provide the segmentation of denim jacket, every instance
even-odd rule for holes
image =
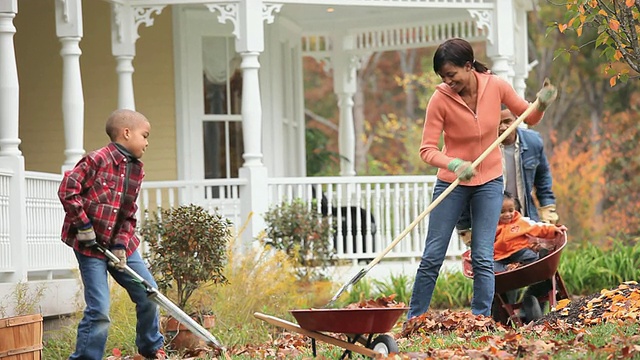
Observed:
[[[519,162],[520,169],[520,178],[518,182],[519,187],[523,187],[522,191],[524,195],[522,207],[526,216],[535,221],[540,221],[537,209],[534,202],[532,193],[534,189],[540,206],[555,204],[555,197],[552,190],[552,179],[549,164],[543,148],[543,140],[538,132],[528,129],[516,128],[518,142],[517,146],[520,156],[516,164]]]

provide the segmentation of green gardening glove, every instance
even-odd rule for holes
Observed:
[[[545,111],[548,106],[556,99],[557,95],[557,89],[551,84],[549,79],[547,78],[543,82],[543,87],[537,94],[537,98],[539,102],[538,110]]]
[[[462,181],[469,181],[475,174],[475,170],[471,167],[472,163],[458,158],[455,158],[449,162],[447,168],[451,171],[455,173],[458,179]]]

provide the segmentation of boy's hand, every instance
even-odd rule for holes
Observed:
[[[127,262],[126,251],[125,249],[114,249],[110,251],[119,259],[119,263],[111,263],[114,267],[120,271],[123,271],[124,267],[125,267]]]
[[[76,238],[79,243],[83,246],[88,247],[90,247],[96,244],[96,235],[93,228],[91,224],[88,224],[88,225],[82,228],[78,229],[78,232]]]

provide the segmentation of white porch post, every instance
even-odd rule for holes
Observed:
[[[355,132],[353,111],[354,103],[353,98],[357,88],[356,74],[358,59],[355,55],[350,54],[348,51],[353,48],[354,36],[342,34],[335,34],[336,44],[342,45],[335,47],[332,56],[334,83],[334,91],[338,98],[339,116],[339,152],[341,157],[340,162],[340,176],[355,176]]]
[[[487,47],[487,54],[491,59],[493,63],[491,67],[492,71],[512,84],[514,75],[513,65],[514,59],[514,34],[515,24],[514,19],[515,15],[514,11],[513,0],[496,0],[494,3],[493,15],[494,27],[492,33],[492,38],[489,39],[489,43]]]
[[[350,47],[351,37],[344,36],[340,36],[342,45],[334,50],[332,57],[334,76],[334,91],[338,97],[339,117],[339,152],[341,157],[340,162],[340,176],[356,176],[354,158],[355,160],[355,133],[353,111],[354,102],[353,97],[356,91],[356,67],[353,63],[352,59],[358,59],[346,52]]]
[[[112,54],[116,60],[116,72],[118,76],[118,109],[126,109],[135,110],[135,100],[133,82],[133,76],[134,68],[132,62],[136,54],[135,43],[139,37],[138,30],[139,25],[143,23],[147,26],[152,26],[154,22],[152,16],[154,13],[159,15],[165,6],[141,7],[132,7],[131,5],[114,3],[112,6],[111,29],[111,34]]]
[[[19,136],[19,87],[13,36],[17,32],[12,22],[18,11],[18,5],[17,0],[0,0],[0,168],[10,171],[11,175],[9,182],[8,205],[8,216],[7,223],[2,225],[8,230],[8,238],[0,238],[0,242],[8,241],[10,253],[10,265],[13,272],[3,275],[3,281],[16,282],[27,280],[27,263],[26,218],[26,193],[24,177],[25,172],[24,159],[19,148],[20,141]]]
[[[0,0],[0,109],[0,156],[21,156],[19,145],[21,141],[19,137],[19,87],[14,45],[13,38],[16,30],[13,24],[13,19],[17,13],[17,0]]]
[[[72,168],[83,155],[84,105],[82,82],[79,58],[82,53],[79,44],[83,35],[82,12],[81,0],[55,1],[56,33],[62,45],[60,53],[63,60],[63,68],[62,111],[64,126],[66,148],[64,152],[66,157],[65,161],[62,166],[62,171]]]
[[[241,113],[242,119],[244,150],[243,158],[245,163],[239,170],[239,177],[247,179],[247,185],[242,187],[240,196],[241,200],[241,215],[244,220],[250,219],[247,227],[242,236],[242,247],[248,247],[265,227],[263,215],[268,209],[268,200],[267,169],[262,160],[262,111],[259,76],[259,55],[264,51],[264,21],[273,22],[273,13],[280,10],[282,4],[263,4],[263,0],[242,0],[237,4],[215,5],[209,5],[210,11],[219,11],[221,15],[217,18],[222,22],[230,20],[235,24],[236,50],[242,57],[241,67],[243,80]]]
[[[521,97],[525,97],[526,85],[526,80],[528,77],[529,70],[528,57],[528,51],[527,20],[526,10],[522,6],[517,6],[515,10],[515,22],[516,26],[514,35],[515,35],[514,43],[515,59],[515,64],[514,69],[515,73],[513,85],[515,90]]]

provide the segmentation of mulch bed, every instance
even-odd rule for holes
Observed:
[[[603,290],[598,294],[594,294],[580,298],[573,301],[560,301],[556,307],[555,311],[552,311],[534,323],[533,326],[561,321],[568,324],[576,326],[583,326],[599,324],[603,322],[607,322],[633,320],[640,320],[640,285],[634,281],[622,283],[618,288],[607,290]]]

